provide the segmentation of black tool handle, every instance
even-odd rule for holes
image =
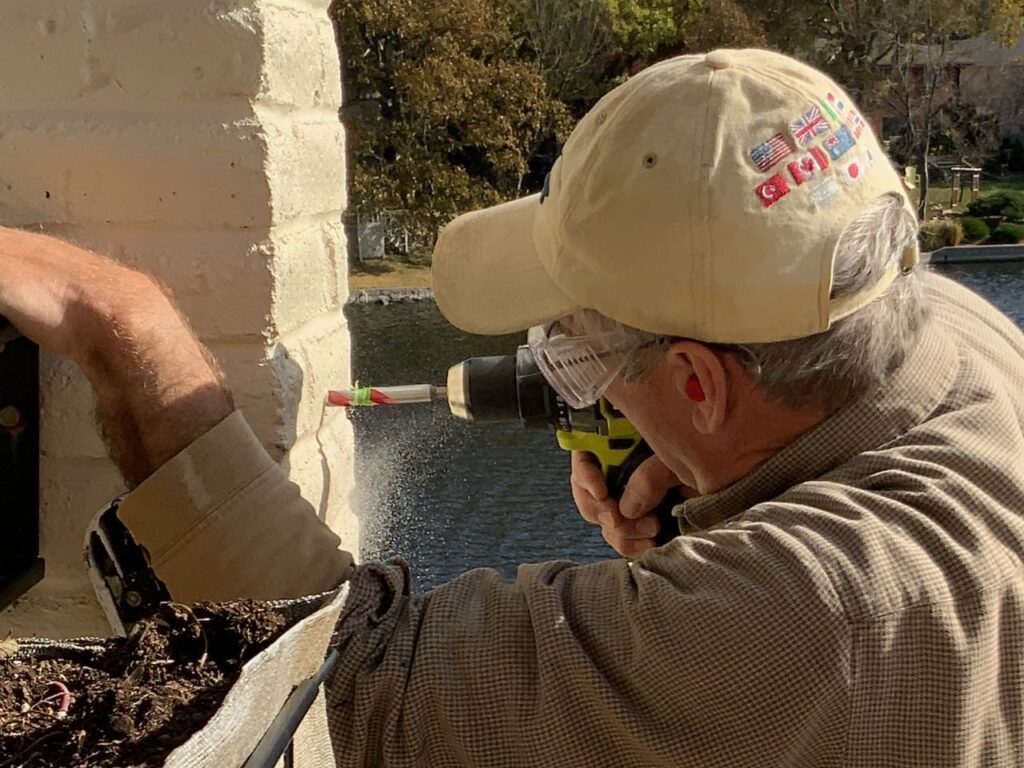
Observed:
[[[654,454],[646,442],[640,441],[624,462],[617,466],[609,467],[605,479],[610,495],[617,499],[621,498],[629,478],[639,465]],[[655,546],[662,546],[677,537],[680,531],[677,518],[672,514],[673,509],[683,501],[679,487],[670,490],[653,511],[660,523],[659,533],[655,538]]]

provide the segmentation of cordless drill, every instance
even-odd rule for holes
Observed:
[[[548,383],[538,368],[528,347],[524,345],[513,355],[470,358],[450,368],[447,377],[447,397],[450,410],[455,417],[468,422],[508,422],[518,420],[526,428],[554,428],[559,446],[565,450],[587,452],[595,456],[611,492],[620,496],[630,473],[652,453],[631,423],[604,399],[593,406],[581,409],[570,408]]]
[[[447,386],[413,385],[393,387],[361,387],[328,393],[328,403],[345,407],[425,402],[446,398],[452,415],[467,422],[519,422],[526,428],[554,428],[559,447],[569,451],[582,451],[592,454],[600,466],[611,496],[619,499],[631,474],[652,452],[631,423],[603,398],[594,407],[571,409],[548,383],[538,368],[529,347],[523,345],[512,355],[470,358],[450,368],[447,375]],[[674,490],[654,510],[662,524],[655,543],[664,544],[678,534],[678,523],[670,512],[681,499]]]

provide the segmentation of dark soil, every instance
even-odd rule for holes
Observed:
[[[201,603],[190,607],[171,603],[163,605],[154,617],[139,623],[127,638],[112,640],[105,650],[91,658],[58,659],[0,658],[0,768],[134,767],[162,765],[164,758],[208,721],[237,677],[243,663],[275,640],[285,630],[285,617],[265,604],[249,601],[218,604]]]

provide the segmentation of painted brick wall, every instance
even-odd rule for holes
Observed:
[[[340,221],[345,202],[344,135],[337,116],[341,100],[338,56],[325,0],[4,0],[0,5],[0,223],[40,228],[154,273],[171,287],[184,311],[224,365],[237,402],[268,449],[280,459],[320,513],[351,548],[358,548],[358,522],[348,507],[353,474],[351,429],[345,415],[322,408],[325,388],[348,381],[350,340],[342,309],[347,290],[344,236]],[[43,365],[42,553],[47,561],[47,579],[0,617],[0,633],[72,636],[106,631],[81,565],[82,538],[88,519],[123,487],[94,428],[92,392],[67,361],[49,359]]]

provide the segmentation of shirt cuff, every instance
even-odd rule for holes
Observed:
[[[336,586],[348,576],[354,558],[338,548],[339,540],[322,522],[255,437],[241,413],[236,411],[164,465],[122,501],[117,513],[139,544],[148,551],[153,569],[177,601],[187,602],[244,598],[277,599],[321,592]]]

